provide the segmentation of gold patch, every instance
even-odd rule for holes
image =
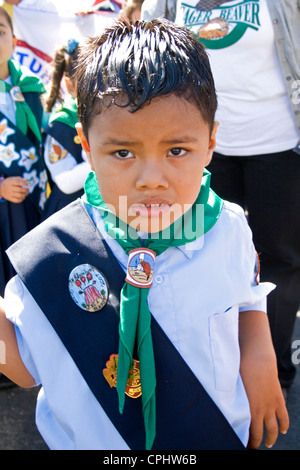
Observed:
[[[129,371],[127,384],[125,392],[128,396],[132,398],[136,398],[140,397],[142,393],[141,390],[140,374],[139,367],[139,361],[134,359],[133,360],[132,366]],[[109,359],[106,363],[106,367],[103,371],[103,375],[109,384],[111,388],[116,387],[117,379],[118,354],[112,354]]]

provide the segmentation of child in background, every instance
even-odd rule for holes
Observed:
[[[11,17],[4,8],[0,6],[0,295],[3,296],[6,283],[12,278],[15,272],[5,252],[7,248],[39,223],[41,211],[43,210],[46,200],[47,174],[43,162],[41,152],[41,127],[43,111],[39,96],[45,91],[43,84],[27,69],[11,58],[16,42]],[[13,383],[0,373],[0,388],[6,388]]]
[[[144,0],[127,0],[122,3],[122,9],[119,16],[120,20],[125,20],[134,23],[140,19],[141,15],[141,11],[142,5]]]
[[[0,295],[4,295],[4,289],[7,282],[15,273],[6,255],[5,251],[9,246],[39,223],[41,213],[46,201],[47,174],[41,154],[41,127],[43,111],[40,96],[46,91],[41,81],[25,67],[22,66],[11,58],[16,43],[11,18],[4,8],[0,6],[0,60],[0,217]]]
[[[71,38],[66,46],[57,50],[54,61],[54,69],[50,93],[46,103],[46,112],[51,114],[48,125],[45,130],[44,159],[51,176],[53,183],[52,189],[43,218],[48,217],[83,194],[83,185],[90,168],[75,128],[77,121],[76,82],[74,75],[78,51],[78,42]],[[62,101],[61,94],[61,82],[64,77],[66,87],[68,94]],[[54,108],[59,102],[63,104],[57,108]]]
[[[133,25],[121,23],[109,29],[100,37],[89,39],[80,53],[78,75],[78,131],[92,169],[85,184],[85,195],[54,215],[9,249],[9,255],[19,275],[8,284],[0,321],[0,339],[6,346],[6,363],[0,369],[22,386],[43,385],[38,401],[36,416],[38,428],[51,449],[151,449],[155,450],[242,449],[256,435],[255,446],[265,423],[267,447],[276,442],[279,427],[284,434],[288,428],[288,416],[277,376],[276,361],[265,311],[266,297],[275,285],[259,282],[258,264],[249,228],[241,208],[219,198],[210,188],[210,175],[205,169],[215,148],[217,124],[214,120],[217,100],[208,58],[202,46],[191,33],[165,20]]]

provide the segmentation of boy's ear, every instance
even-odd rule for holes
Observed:
[[[212,132],[210,138],[209,144],[207,157],[207,161],[205,165],[206,166],[210,163],[214,150],[216,146],[216,136],[217,130],[219,126],[219,121],[215,121],[214,124]]]
[[[85,151],[90,153],[90,149],[88,143],[88,142],[83,132],[81,122],[80,124],[79,122],[75,124],[75,127],[77,131],[78,135],[80,138],[82,147]]]
[[[92,171],[94,171],[94,167],[93,162],[90,151],[90,146],[89,148],[88,142],[83,132],[82,126],[79,122],[75,124],[75,127],[80,138],[82,147],[85,152]]]

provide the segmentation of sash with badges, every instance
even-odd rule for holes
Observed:
[[[68,95],[63,104],[62,108],[53,113],[50,118],[48,126],[45,130],[45,134],[53,137],[58,142],[52,144],[52,149],[49,157],[50,163],[55,163],[65,158],[68,152],[74,157],[77,163],[83,163],[81,142],[74,125],[78,122],[76,99]]]
[[[91,220],[81,200],[77,200],[51,217],[51,223],[41,224],[8,249],[8,255],[17,272],[62,341],[92,392],[130,449],[135,450],[145,449],[146,433],[142,410],[143,384],[140,380],[140,366],[134,350],[134,358],[128,372],[125,393],[128,399],[123,413],[119,413],[119,399],[116,390],[119,356],[118,352],[119,338],[120,292],[124,285],[125,273],[96,228],[92,229]],[[151,450],[243,450],[244,446],[221,412],[153,317],[151,317],[151,333],[155,358],[156,386],[156,430]],[[129,257],[126,285],[132,282],[142,285],[149,284],[154,261],[151,252],[134,250]],[[47,284],[52,289],[44,289]]]
[[[12,86],[2,80],[0,85],[11,94],[16,106],[16,126],[0,111],[0,174],[5,177],[14,176],[21,176],[29,183],[29,197],[39,211],[43,210],[46,201],[47,181],[48,183],[47,173],[41,155],[41,131],[36,116],[41,116],[40,94],[45,91],[44,87],[40,80],[36,77],[31,75],[25,74],[22,67],[14,61],[10,60],[8,63],[12,84]],[[25,97],[29,100],[31,106],[26,102]]]
[[[42,211],[46,202],[47,196],[47,185],[48,179],[46,170],[42,159],[39,153],[39,147],[35,146],[4,114],[0,112],[0,172],[4,177],[15,176],[21,176],[29,183],[29,192],[28,196],[32,201],[38,210]]]

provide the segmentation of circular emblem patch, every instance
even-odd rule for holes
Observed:
[[[15,102],[24,102],[25,100],[25,99],[19,87],[18,86],[14,86],[10,89],[10,93],[12,97]]]
[[[140,288],[149,288],[152,284],[152,279],[155,259],[156,255],[155,252],[150,249],[144,248],[137,248],[130,251],[129,254],[128,265],[127,269],[126,282]]]
[[[83,264],[74,268],[69,275],[69,291],[72,298],[78,307],[89,312],[95,312],[101,310],[106,304],[108,300],[108,296],[109,292],[108,288],[108,284],[103,274],[94,267],[88,264]]]

